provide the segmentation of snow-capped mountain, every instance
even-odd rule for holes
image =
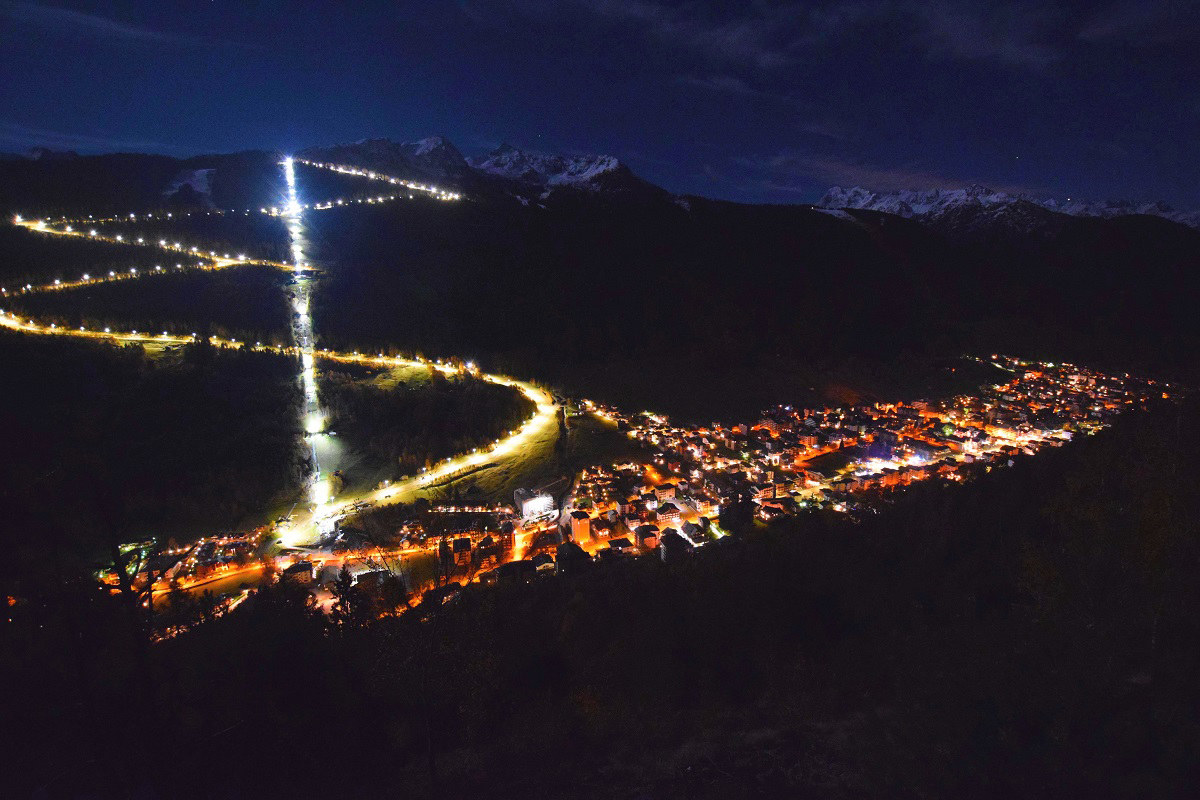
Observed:
[[[1148,215],[1166,218],[1194,227],[1200,228],[1200,212],[1192,212],[1180,211],[1161,201],[1141,203],[1125,200],[1087,201],[1070,200],[1062,203],[1054,199],[1047,199],[1041,203],[1045,208],[1074,216],[1091,216],[1107,218],[1132,215]]]
[[[1139,204],[1127,201],[1076,201],[1060,202],[1054,199],[1039,199],[1023,194],[1012,194],[977,185],[962,189],[903,190],[890,192],[875,192],[859,187],[850,188],[834,187],[828,190],[817,205],[825,208],[873,210],[911,218],[940,219],[951,213],[961,217],[963,210],[998,213],[1002,211],[1009,216],[1016,210],[1019,216],[1038,216],[1029,206],[1070,216],[1107,218],[1140,214],[1156,216],[1194,227],[1200,227],[1200,212],[1180,212],[1161,202]]]
[[[315,160],[347,164],[415,180],[444,182],[459,181],[471,172],[465,158],[449,140],[440,136],[431,136],[415,142],[400,143],[384,138],[367,139],[350,144],[311,148],[299,153],[302,157]]]
[[[583,188],[599,188],[598,180],[607,173],[613,173],[624,167],[615,157],[602,155],[561,156],[525,152],[507,144],[503,144],[491,153],[468,160],[472,167],[486,173],[511,180],[548,187],[568,185]]]
[[[1007,204],[1021,198],[977,185],[962,189],[903,190],[885,193],[873,192],[859,186],[848,189],[833,187],[824,195],[818,205],[830,208],[847,208],[873,210],[908,217],[938,214],[952,207],[965,206],[987,207]]]
[[[400,143],[385,139],[368,139],[353,144],[311,148],[300,153],[302,157],[314,160],[353,165],[404,178],[425,181],[470,192],[500,194],[519,198],[524,202],[560,189],[568,189],[607,193],[645,190],[662,191],[639,179],[615,157],[604,155],[557,155],[523,151],[506,144],[485,155],[466,159],[450,141],[439,135],[413,142]]]
[[[398,149],[416,163],[420,164],[426,168],[443,173],[448,177],[461,173],[463,167],[466,162],[465,158],[451,142],[442,136],[431,136],[412,143],[401,144]]]

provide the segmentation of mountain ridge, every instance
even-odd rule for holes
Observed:
[[[385,138],[365,139],[355,143],[307,148],[298,154],[307,159],[349,164],[404,178],[452,184],[460,190],[511,195],[526,203],[534,199],[544,199],[558,189],[570,189],[596,193],[605,193],[653,190],[668,195],[666,191],[641,179],[615,156],[595,154],[550,154],[520,149],[506,143],[483,155],[466,158],[445,136],[431,136],[412,142],[398,142]]]
[[[967,208],[992,212],[1019,204],[1027,204],[1058,214],[1076,217],[1098,217],[1107,219],[1122,216],[1143,215],[1156,216],[1194,228],[1200,228],[1200,211],[1180,211],[1161,201],[1139,203],[1127,200],[1086,201],[1070,199],[1064,202],[1053,198],[1040,199],[1028,194],[999,191],[979,184],[973,184],[965,188],[957,189],[940,188],[878,192],[857,185],[848,189],[838,186],[831,187],[816,205],[823,208],[877,211],[912,218],[938,220],[955,209]]]
[[[445,136],[433,135],[406,143],[380,137],[301,150],[296,155],[316,161],[346,164],[457,191],[479,199],[535,205],[553,202],[670,202],[687,211],[699,198],[670,192],[638,176],[617,156],[598,154],[550,154],[503,144],[482,155],[466,156]],[[91,211],[104,206],[94,198],[77,199],[79,186],[105,186],[118,210],[148,207],[163,197],[164,189],[177,188],[181,176],[212,170],[212,202],[218,206],[255,207],[275,201],[272,182],[279,154],[260,151],[198,156],[184,159],[148,154],[79,155],[37,148],[27,153],[0,156],[9,190],[0,192],[0,205],[17,212],[29,212],[38,207],[64,209],[83,204]],[[852,224],[859,212],[876,212],[910,219],[951,234],[1051,237],[1071,218],[1113,219],[1131,216],[1151,216],[1200,231],[1200,212],[1178,210],[1163,202],[1061,200],[999,190],[976,184],[965,187],[880,192],[860,187],[831,187],[813,208]],[[247,168],[256,176],[252,186],[230,170]]]

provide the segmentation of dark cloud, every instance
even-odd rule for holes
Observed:
[[[1168,0],[1161,2],[1146,1],[1135,3],[1116,3],[1103,8],[1084,20],[1078,31],[1078,38],[1091,43],[1106,43],[1113,42],[1141,46],[1200,40],[1200,3],[1195,0]]]
[[[963,0],[874,0],[844,0],[822,3],[748,3],[730,8],[702,2],[671,3],[652,0],[567,0],[555,4],[544,0],[515,0],[501,4],[461,4],[468,17],[481,24],[498,24],[519,15],[535,23],[565,11],[596,21],[621,22],[635,25],[658,40],[716,62],[770,71],[797,66],[817,52],[861,35],[888,35],[901,38],[900,44],[934,59],[990,61],[1011,66],[1041,68],[1060,60],[1064,56],[1060,43],[1069,17],[1049,2],[1000,3]]]
[[[7,147],[25,148],[36,146],[45,146],[53,149],[93,151],[100,150],[144,151],[148,150],[165,151],[176,150],[176,147],[158,142],[90,134],[81,134],[50,130],[8,122],[0,122],[0,141]]]
[[[930,56],[952,59],[990,61],[1021,67],[1043,68],[1064,58],[1064,51],[1057,42],[1065,17],[1049,3],[973,4],[942,1],[915,4],[905,9],[920,21],[917,36]]]
[[[1110,141],[1103,141],[1089,138],[1082,141],[1082,146],[1089,151],[1108,158],[1121,159],[1128,159],[1131,154],[1129,148],[1121,146],[1120,144]]]
[[[914,163],[886,166],[880,166],[835,156],[784,152],[773,156],[762,158],[735,158],[734,163],[765,175],[760,185],[770,190],[812,195],[816,187],[824,188],[835,185],[859,186],[876,191],[890,191],[906,189],[945,188],[957,188],[983,182],[1000,191],[1023,192],[1027,187],[993,183],[981,180],[978,176],[964,178],[941,173],[924,164]]]
[[[828,116],[823,117],[811,117],[803,119],[796,123],[795,127],[800,132],[830,139],[846,142],[850,141],[852,137],[845,124],[835,120]]]
[[[94,38],[126,43],[181,45],[232,45],[237,43],[228,41],[162,31],[131,24],[99,15],[55,6],[23,2],[9,4],[3,10],[10,19],[53,33]]]
[[[708,92],[757,100],[793,108],[803,108],[804,104],[787,92],[754,87],[743,78],[727,74],[718,74],[701,77],[688,75],[675,78],[678,84]]]
[[[757,97],[769,94],[753,88],[743,79],[729,75],[715,75],[706,77],[682,76],[677,79],[679,83],[697,88],[720,93]]]
[[[794,62],[796,7],[781,6],[772,8],[753,4],[746,5],[738,15],[696,3],[673,4],[643,0],[566,0],[559,2],[544,0],[515,0],[507,3],[461,3],[460,7],[467,16],[477,23],[509,27],[515,16],[537,24],[569,13],[596,22],[618,23],[634,27],[659,40],[711,60],[769,69],[784,67]]]
[[[794,112],[797,121],[790,126],[794,130],[815,136],[847,142],[850,137],[844,124],[835,120],[829,111],[821,109],[788,93],[756,88],[743,79],[732,75],[715,75],[706,77],[684,76],[677,79],[678,84],[721,95],[740,97],[772,104]]]

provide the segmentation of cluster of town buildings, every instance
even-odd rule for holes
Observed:
[[[829,509],[855,515],[868,511],[890,492],[919,481],[963,479],[972,472],[1012,465],[1017,458],[1101,429],[1116,415],[1170,394],[1169,386],[1125,376],[1111,376],[1068,364],[1034,363],[993,356],[992,362],[1012,376],[1006,382],[985,387],[979,393],[943,399],[830,408],[774,407],[752,421],[734,425],[676,426],[660,414],[628,414],[584,400],[583,408],[615,424],[646,446],[644,459],[584,468],[566,493],[557,498],[546,490],[517,490],[512,505],[433,507],[425,525],[415,518],[400,528],[397,552],[436,554],[438,576],[427,585],[408,587],[436,604],[450,599],[467,583],[523,582],[545,572],[567,572],[587,563],[651,552],[668,561],[726,537],[721,521],[733,508],[764,523],[809,509]],[[172,579],[194,580],[240,566],[254,542],[225,537],[202,542],[177,562]],[[356,561],[351,551],[361,549],[347,542],[327,555],[365,580],[392,572],[364,551]],[[321,562],[307,553],[284,567],[285,574],[320,583]]]
[[[160,580],[183,586],[198,583],[245,569],[258,567],[257,554],[270,528],[266,526],[247,532],[235,532],[201,538],[194,546],[168,549],[159,555],[164,567],[156,573]]]
[[[1034,362],[996,356],[991,361],[1012,376],[1007,382],[985,387],[977,394],[934,400],[819,408],[774,407],[753,421],[734,425],[676,426],[663,416],[647,413],[627,415],[614,408],[584,402],[590,411],[617,424],[655,453],[650,464],[617,464],[583,471],[574,495],[570,523],[571,536],[579,543],[625,537],[638,548],[698,546],[723,534],[715,523],[722,508],[739,503],[764,523],[812,507],[855,513],[885,492],[927,479],[962,480],[969,470],[1011,465],[1015,458],[1102,428],[1116,415],[1168,394],[1168,387],[1149,380],[1106,375],[1074,365]]]
[[[465,531],[437,545],[443,561],[457,568],[448,571],[468,580],[476,574],[486,583],[501,573],[561,569],[563,553],[599,560],[654,552],[666,561],[723,538],[722,515],[735,507],[764,523],[810,509],[829,509],[854,515],[866,512],[893,491],[923,480],[961,481],[972,472],[1013,465],[1015,459],[1104,428],[1114,416],[1170,394],[1167,386],[1126,376],[1112,376],[1069,364],[1037,363],[996,356],[991,361],[1011,376],[1006,382],[983,387],[978,393],[934,400],[819,408],[774,407],[752,421],[733,425],[677,426],[664,416],[648,413],[628,414],[584,400],[585,409],[614,423],[647,446],[645,459],[583,469],[560,505],[546,492],[519,490],[514,505],[495,517],[492,530]]]

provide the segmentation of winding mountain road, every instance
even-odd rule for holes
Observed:
[[[189,248],[184,243],[119,236],[103,236],[93,230],[76,230],[69,224],[52,225],[44,220],[16,218],[13,223],[48,236],[75,237],[101,242],[142,246],[204,260],[198,268],[214,270],[252,264],[266,265],[298,274],[295,301],[298,318],[291,347],[262,348],[301,356],[300,380],[306,399],[303,422],[317,467],[308,489],[308,504],[279,529],[280,539],[286,547],[300,547],[317,544],[322,534],[333,530],[338,521],[364,504],[381,505],[409,501],[418,494],[462,472],[526,458],[530,451],[551,450],[557,434],[556,407],[549,393],[533,384],[504,376],[475,373],[484,380],[520,391],[536,405],[536,412],[525,424],[483,451],[460,455],[441,462],[423,473],[382,488],[347,493],[334,497],[318,457],[320,438],[330,436],[324,430],[324,416],[317,399],[315,373],[317,359],[369,365],[380,368],[423,367],[453,375],[459,368],[405,358],[314,350],[313,324],[309,314],[310,276],[319,270],[309,264],[303,250],[302,211],[329,208],[334,203],[302,204],[298,199],[292,158],[282,161],[289,198],[283,209],[262,209],[262,213],[287,217],[292,243],[293,264],[274,262]],[[145,345],[183,345],[196,341],[196,337],[138,331],[68,329],[18,316],[0,306],[0,327],[23,334],[74,337],[118,343],[139,343]],[[171,272],[169,267],[92,278],[89,274],[77,281],[3,289],[3,297],[86,286],[104,280],[152,280],[154,276]],[[409,190],[422,191],[439,200],[458,200],[459,196],[442,190],[336,165],[310,164],[314,168],[325,168],[405,186]],[[209,337],[213,344],[242,348],[248,343]]]

